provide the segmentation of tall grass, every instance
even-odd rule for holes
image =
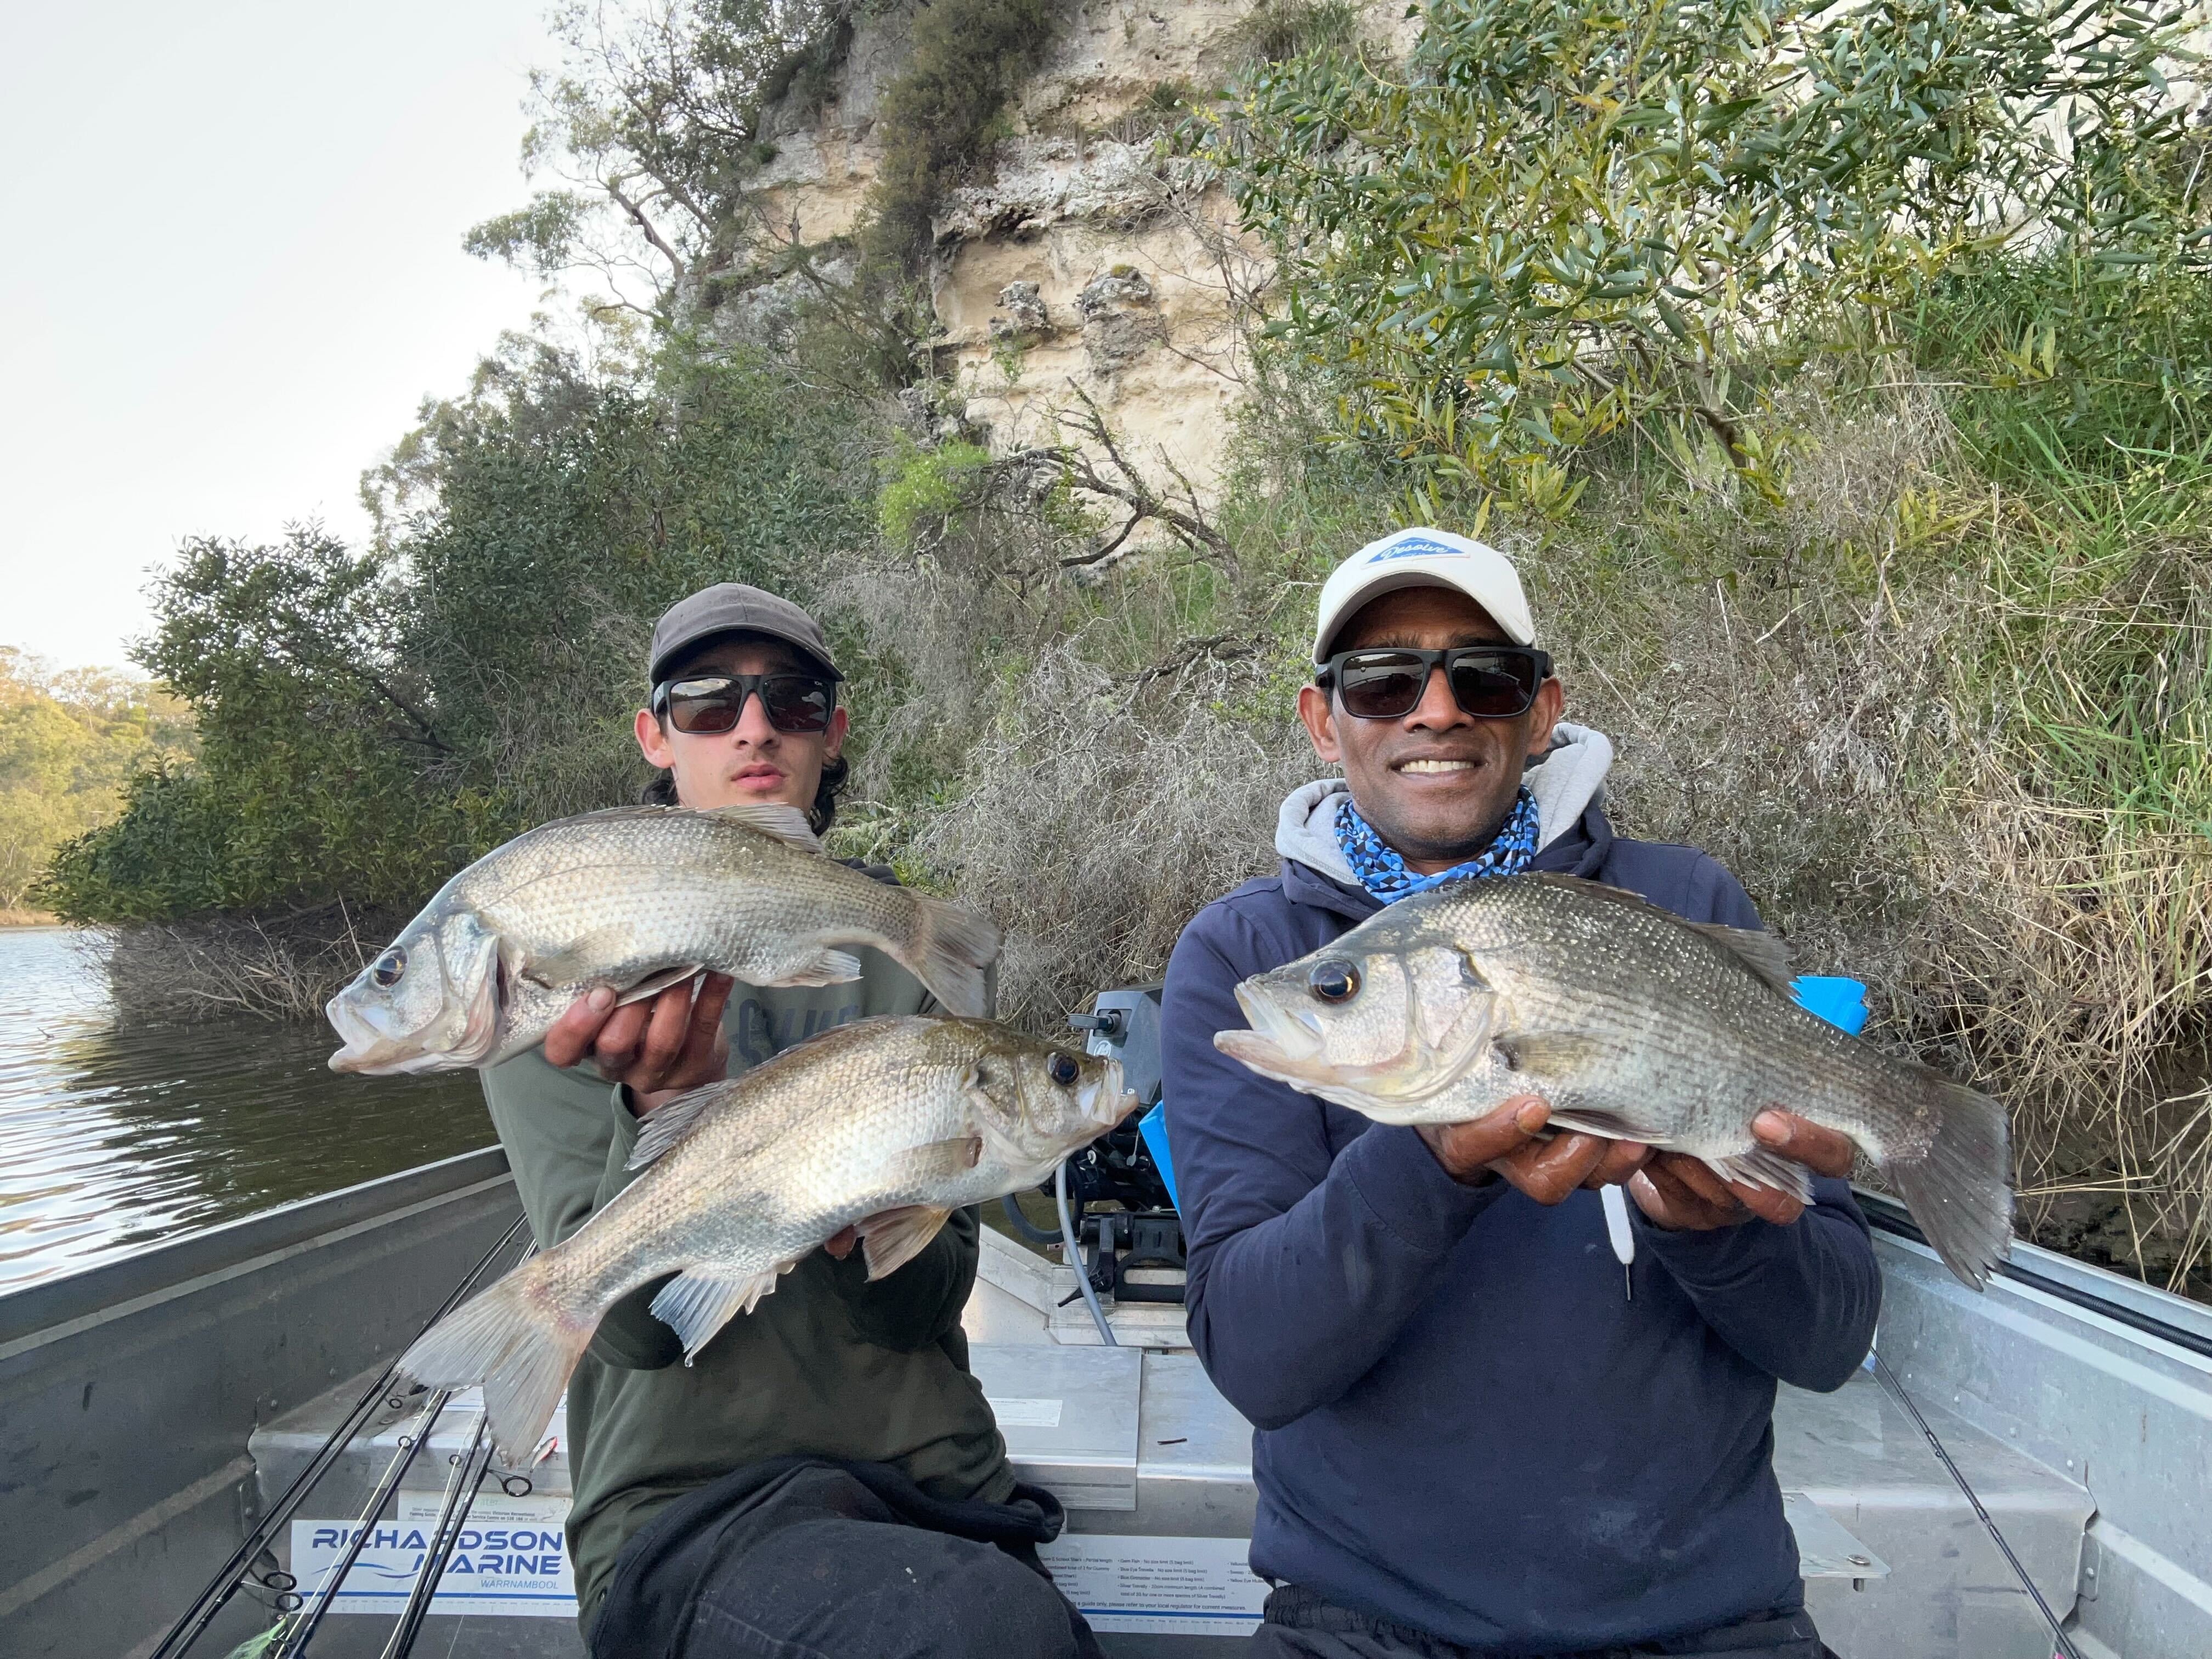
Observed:
[[[2178,1287],[2212,1291],[2212,765],[2205,752],[2212,577],[2203,458],[2146,449],[2124,466],[2008,433],[1996,460],[1985,410],[1955,420],[1954,393],[1892,368],[1875,388],[1833,377],[1794,392],[1790,491],[1779,508],[1747,489],[1724,458],[1617,453],[1565,521],[1540,527],[1492,519],[1485,532],[1517,553],[1568,689],[1569,714],[1608,732],[1619,750],[1607,804],[1623,833],[1703,844],[1736,872],[1807,970],[1854,973],[1875,988],[1875,1040],[1979,1081],[2013,1109],[2024,1224],[2037,1237]],[[896,811],[915,872],[957,887],[1010,928],[1006,992],[1016,1018],[1052,1026],[1101,985],[1156,978],[1182,921],[1205,901],[1274,866],[1271,832],[1280,795],[1322,770],[1291,714],[1316,583],[1341,556],[1395,520],[1403,495],[1387,459],[1314,445],[1314,402],[1282,386],[1249,404],[1223,524],[1234,558],[1143,560],[1080,592],[1002,590],[993,650],[963,659],[993,538],[979,535],[958,577],[926,559],[880,572],[879,647],[929,662],[928,693],[889,717],[907,744],[921,707],[954,712],[934,727],[928,786]],[[879,746],[863,775],[884,780],[892,763]]]

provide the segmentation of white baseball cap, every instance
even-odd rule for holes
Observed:
[[[1366,603],[1386,593],[1418,586],[1437,586],[1459,591],[1481,606],[1514,643],[1533,646],[1535,630],[1520,580],[1511,562],[1494,548],[1454,533],[1425,526],[1400,530],[1367,544],[1345,560],[1328,578],[1321,593],[1314,648],[1316,664],[1326,661],[1338,630]]]

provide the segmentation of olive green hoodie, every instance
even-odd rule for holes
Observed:
[[[608,1313],[568,1384],[566,1445],[575,1492],[568,1528],[582,1624],[587,1633],[622,1546],[666,1504],[736,1468],[793,1452],[894,1464],[933,1497],[1003,1501],[1015,1484],[992,1413],[969,1370],[959,1318],[976,1273],[978,1220],[973,1209],[958,1212],[918,1258],[873,1285],[858,1251],[842,1261],[817,1250],[783,1278],[751,1315],[735,1318],[686,1367],[675,1334],[647,1310],[662,1280],[641,1287]],[[623,1097],[587,1065],[562,1072],[535,1049],[484,1072],[484,1091],[538,1240],[545,1246],[568,1237],[625,1186],[638,1125]],[[847,985],[768,989],[738,984],[725,1017],[733,1076],[817,1031],[866,1017],[930,1012],[935,1006],[918,981],[884,954],[861,949],[862,977]]]

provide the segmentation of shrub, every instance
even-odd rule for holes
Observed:
[[[904,66],[883,92],[881,120],[885,143],[871,199],[872,220],[864,236],[872,256],[882,265],[903,268],[919,258],[930,246],[932,215],[945,193],[996,135],[1002,108],[1035,64],[1049,39],[1054,14],[1050,0],[933,0],[915,10]]]
[[[953,442],[927,452],[914,449],[910,443],[900,453],[878,499],[878,520],[884,534],[894,544],[903,546],[912,543],[921,530],[939,526],[967,501],[978,474],[992,460],[988,451],[973,444]]]
[[[2010,250],[2063,251],[2124,318],[2160,303],[2162,279],[2204,267],[2185,92],[2173,84],[2187,9],[2177,0],[2136,10],[2087,10],[2045,0],[2002,8],[1892,0],[1831,8],[1808,0],[1435,0],[1409,72],[1383,72],[1332,46],[1256,72],[1212,140],[1250,227],[1267,234],[1282,258],[1286,311],[1273,328],[1344,379],[1346,428],[1385,439],[1433,479],[1473,486],[1555,517],[1575,501],[1574,456],[1626,427],[1693,447],[1712,439],[1749,482],[1779,500],[1784,436],[1765,416],[1776,383],[1815,351],[1881,352],[1900,340],[1899,314],[1941,277]]]
[[[532,823],[632,798],[645,775],[626,729],[644,694],[643,660],[653,618],[682,594],[719,580],[750,580],[811,600],[841,556],[868,537],[873,457],[854,443],[852,412],[762,366],[669,353],[649,381],[599,383],[561,355],[515,351],[491,368],[471,398],[433,409],[378,483],[385,538],[365,554],[306,528],[270,546],[199,541],[155,591],[157,633],[140,657],[192,705],[204,742],[197,761],[141,777],[117,821],[63,849],[43,890],[49,903],[77,921],[161,922],[212,910],[318,910],[335,903],[413,908],[462,864]]]

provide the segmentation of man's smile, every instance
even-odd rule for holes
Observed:
[[[1392,769],[1401,774],[1431,775],[1466,772],[1476,769],[1481,763],[1472,759],[1456,758],[1420,757],[1395,763]]]

